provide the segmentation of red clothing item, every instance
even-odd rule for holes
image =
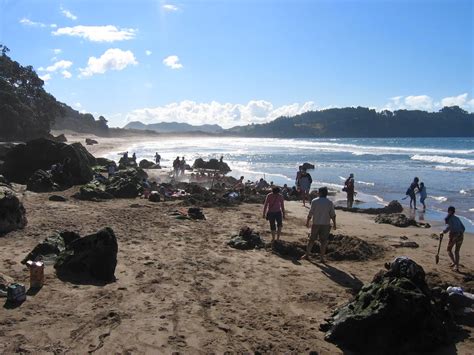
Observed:
[[[284,211],[284,199],[282,195],[280,193],[276,194],[272,192],[267,195],[265,200],[264,207],[264,212],[277,212]]]

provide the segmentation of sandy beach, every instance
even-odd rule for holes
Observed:
[[[374,246],[377,253],[362,261],[330,260],[327,265],[281,257],[269,248],[249,251],[234,250],[225,243],[245,225],[259,232],[268,242],[271,238],[268,223],[262,216],[262,205],[247,204],[226,208],[205,208],[206,221],[180,220],[169,214],[182,207],[180,200],[154,203],[141,199],[118,199],[102,202],[79,201],[71,197],[79,188],[75,187],[57,194],[68,198],[66,202],[48,201],[49,193],[23,192],[23,202],[27,211],[28,224],[25,229],[12,232],[1,238],[0,261],[1,272],[19,282],[28,284],[29,272],[20,262],[33,247],[56,230],[71,230],[86,235],[107,226],[112,228],[117,236],[119,247],[116,282],[105,285],[86,285],[64,282],[57,278],[51,265],[46,266],[46,280],[43,288],[16,309],[0,308],[0,352],[6,354],[15,353],[147,353],[151,354],[192,353],[299,353],[338,354],[343,352],[338,347],[325,341],[319,326],[337,306],[346,303],[363,284],[369,282],[385,263],[401,255],[409,256],[424,268],[430,286],[461,286],[470,292],[474,291],[473,234],[466,234],[461,252],[461,273],[455,273],[449,267],[449,259],[443,242],[439,265],[434,264],[438,241],[433,236],[441,231],[439,224],[428,229],[414,227],[402,228],[374,223],[374,216],[337,211],[338,229],[332,233],[359,238]],[[304,224],[308,210],[298,202],[288,202],[282,238],[291,242],[305,241],[308,231]],[[86,135],[99,141],[98,145],[86,147],[97,157],[111,151],[117,151],[130,142],[130,138],[98,138]],[[460,339],[454,346],[439,349],[438,354],[474,354],[474,338],[470,335]],[[393,246],[402,241],[418,242],[419,248],[397,248]],[[84,135],[67,136],[69,141],[84,141]],[[462,328],[472,333],[474,326],[472,322]],[[140,137],[144,142],[151,138]]]

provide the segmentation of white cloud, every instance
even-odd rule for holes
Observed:
[[[74,107],[75,107],[79,109],[83,107],[82,106],[80,102],[76,102],[75,104],[74,102]]]
[[[49,26],[52,28],[57,28],[57,24],[50,24]]]
[[[73,62],[65,60],[62,60],[55,62],[53,65],[49,66],[45,69],[46,68],[41,67],[37,70],[42,71],[54,72],[61,69],[67,69],[71,67],[73,63]]]
[[[80,77],[86,77],[91,76],[95,74],[102,74],[110,70],[114,70],[119,71],[124,69],[130,65],[137,65],[138,63],[134,55],[131,51],[124,51],[120,49],[114,48],[108,50],[98,58],[94,57],[89,57],[87,67],[80,69]]]
[[[163,64],[164,64],[172,69],[180,69],[184,66],[180,63],[179,62],[179,57],[175,55],[171,55],[163,59]]]
[[[30,19],[26,18],[22,18],[19,22],[24,25],[29,26],[35,27],[39,27],[43,28],[48,26],[47,25],[43,23],[39,22],[31,21]]]
[[[459,96],[446,97],[441,100],[441,106],[443,107],[448,106],[458,106],[462,107],[468,104],[468,93],[463,93],[465,94],[457,95]]]
[[[51,78],[51,74],[48,73],[44,75],[40,75],[39,78],[43,80],[45,82],[49,81]]]
[[[133,39],[135,36],[137,31],[134,29],[128,28],[122,28],[120,29],[115,26],[111,25],[101,26],[89,26],[77,25],[79,26],[58,28],[57,30],[52,32],[52,34],[57,36],[64,35],[76,37],[80,37],[94,42],[110,42],[128,40]]]
[[[57,55],[61,53],[63,51],[60,49],[53,49],[54,54]]]
[[[162,7],[165,11],[174,12],[178,11],[180,9],[176,6],[171,4],[165,4],[163,5],[162,6]]]
[[[281,116],[293,116],[308,111],[317,109],[314,102],[298,103],[276,107],[270,102],[262,100],[253,100],[245,104],[220,103],[215,101],[208,103],[198,103],[190,100],[186,100],[158,107],[137,109],[131,112],[126,115],[127,122],[134,121],[140,121],[144,123],[169,122],[186,122],[194,125],[211,124],[218,124],[225,128],[253,123],[262,123],[270,121]]]
[[[69,71],[65,70],[61,72],[61,73],[63,77],[64,78],[68,79],[72,77],[72,75]]]
[[[146,50],[145,53],[148,57],[149,56],[152,54],[152,51],[148,50]]]
[[[65,9],[62,6],[61,8],[61,13],[66,17],[72,20],[77,20],[78,17],[73,14],[69,10]]]

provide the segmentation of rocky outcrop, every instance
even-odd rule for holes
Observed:
[[[97,201],[105,200],[114,198],[114,196],[109,193],[105,191],[105,185],[101,184],[95,181],[80,187],[80,191],[73,195],[73,197],[80,200]]]
[[[118,168],[119,170],[123,170],[131,168],[137,168],[138,166],[136,160],[131,157],[123,157],[125,156],[121,157],[119,161]]]
[[[161,169],[160,165],[158,165],[152,162],[145,159],[144,159],[139,162],[139,167],[143,169]]]
[[[0,235],[19,229],[23,229],[27,224],[26,211],[22,203],[13,191],[9,187],[5,186],[0,186]]]
[[[25,257],[21,262],[22,264],[26,264],[28,260],[35,261],[45,261],[54,262],[61,252],[63,252],[70,243],[75,240],[80,238],[80,235],[74,232],[66,231],[61,231],[63,232],[58,232],[48,237],[42,242],[36,245],[34,249],[28,254]]]
[[[215,159],[211,159],[207,162],[202,159],[203,158],[199,158],[197,159],[196,159],[192,167],[193,168],[195,169],[199,169],[214,170],[221,173],[226,173],[231,171],[231,170],[227,163],[219,161],[220,160]]]
[[[239,231],[239,235],[233,235],[228,243],[229,246],[236,249],[247,250],[252,249],[261,248],[265,247],[265,243],[262,237],[260,237],[259,233],[255,232],[249,227],[244,227]]]
[[[445,311],[446,307],[441,300],[434,299],[426,283],[424,270],[412,260],[405,258],[397,258],[394,262],[388,265],[389,271],[377,274],[373,281],[362,288],[352,301],[336,310],[328,321],[320,326],[321,330],[326,331],[325,339],[338,345],[345,350],[349,350],[358,353],[378,353],[393,354],[427,352],[431,351],[442,345],[448,344],[453,339],[448,336],[448,326],[450,319]]]
[[[391,214],[380,214],[375,218],[375,222],[381,224],[388,224],[403,228],[411,226],[426,228],[430,228],[430,225],[427,223],[420,223],[415,220],[416,219],[408,218],[406,215],[398,213]]]
[[[54,141],[63,143],[67,142],[67,139],[65,135],[63,134],[61,134],[57,136],[52,138]]]
[[[85,140],[86,145],[91,145],[98,144],[98,141],[93,139],[87,138]]]
[[[148,176],[142,169],[138,168],[139,169],[130,169],[123,171],[119,171],[116,175],[111,178],[109,183],[106,186],[105,191],[111,195],[117,198],[134,198],[140,195],[143,191],[142,180]]]
[[[48,192],[55,191],[59,189],[57,184],[53,181],[53,177],[51,173],[40,169],[33,173],[30,177],[27,182],[27,189],[34,192]]]
[[[62,278],[73,281],[82,281],[91,277],[96,280],[102,282],[111,282],[115,281],[115,270],[117,263],[118,244],[115,234],[111,228],[106,227],[96,233],[71,241],[66,247],[58,256],[54,266],[59,276]]]
[[[11,181],[18,183],[25,184],[32,174],[39,169],[47,171],[55,164],[63,164],[63,167],[70,179],[69,183],[73,185],[78,185],[86,183],[92,180],[93,176],[92,166],[96,165],[96,159],[79,143],[68,144],[56,142],[48,139],[42,138],[30,141],[25,144],[20,144],[9,150],[5,158],[3,169],[4,176]]]
[[[335,207],[336,209],[345,211],[350,212],[361,213],[377,215],[378,214],[383,214],[400,213],[404,210],[402,206],[397,200],[393,200],[386,206],[382,208],[349,208],[338,206]]]

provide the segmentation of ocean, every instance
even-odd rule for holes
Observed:
[[[345,178],[351,173],[355,174],[357,199],[364,202],[358,207],[377,207],[395,199],[408,206],[410,199],[402,200],[408,187],[415,176],[425,183],[428,195],[426,214],[417,211],[417,217],[421,219],[442,221],[448,206],[453,205],[469,231],[474,232],[474,138],[372,138],[310,139],[245,138],[223,137],[184,137],[176,138],[166,137],[138,144],[130,144],[129,153],[135,152],[138,160],[143,159],[153,160],[154,152],[160,152],[163,167],[170,167],[176,156],[184,157],[190,165],[199,157],[206,159],[223,157],[232,169],[231,175],[235,177],[245,176],[246,180],[256,181],[262,177],[277,184],[293,186],[298,166],[305,162],[313,163],[316,169],[309,171],[313,179],[312,188],[327,186],[341,191]],[[111,152],[108,157],[117,160],[119,152]]]

